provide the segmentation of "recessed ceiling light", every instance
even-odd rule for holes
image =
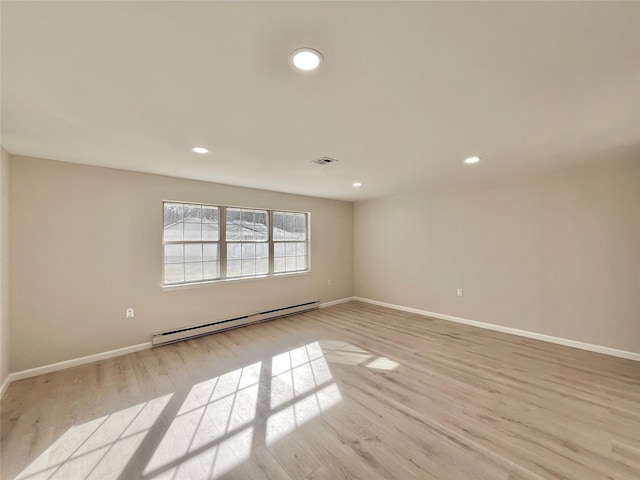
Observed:
[[[361,187],[362,185],[362,183],[360,182],[355,182],[351,185],[353,185],[353,187]]]
[[[194,147],[193,146],[192,151],[199,154],[205,154],[209,152],[210,151],[206,148],[202,147]]]
[[[291,61],[294,66],[299,70],[308,71],[315,70],[322,62],[323,58],[321,54],[317,51],[313,49],[307,48],[302,48],[294,51],[291,55]]]
[[[480,161],[480,158],[476,156],[472,156],[465,159],[464,162],[466,164],[472,164],[476,163]]]

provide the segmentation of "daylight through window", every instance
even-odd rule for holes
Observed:
[[[232,278],[265,276],[285,273],[307,271],[309,266],[308,251],[308,214],[300,212],[291,212],[171,202],[164,202],[164,216],[163,249],[164,253],[163,284],[168,285],[197,283]]]

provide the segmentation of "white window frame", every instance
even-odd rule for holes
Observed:
[[[227,282],[294,275],[306,274],[311,272],[311,231],[310,212],[279,209],[273,209],[258,207],[243,207],[231,205],[224,205],[174,200],[163,200],[162,205],[162,273],[161,284],[163,288],[170,288]],[[164,246],[168,244],[180,244],[184,245],[190,244],[209,243],[218,245],[219,276],[214,279],[165,283],[165,267]],[[192,205],[204,207],[218,207],[218,240],[187,240],[177,241],[164,239],[164,218],[165,204],[175,204]],[[227,247],[228,243],[247,243],[251,244],[268,243],[268,273],[262,274],[227,277]],[[267,227],[268,237],[266,242],[260,241],[239,240],[227,241],[226,234],[226,209],[261,210],[267,212]],[[306,259],[306,269],[287,272],[274,273],[274,243],[287,243],[285,242],[305,243]],[[305,240],[273,240],[273,212],[303,214],[305,219]]]
[[[234,207],[226,206],[224,207],[218,207],[219,211],[223,211],[224,226],[219,228],[221,237],[221,248],[224,249],[224,277],[223,274],[221,265],[221,279],[230,279],[249,278],[262,277],[271,273],[272,273],[271,264],[271,257],[270,253],[271,249],[270,242],[271,244],[272,217],[271,213],[268,209],[260,208]],[[258,241],[254,240],[227,240],[226,236],[227,216],[227,210],[230,209],[262,211],[266,212],[267,222],[267,239]],[[228,244],[238,244],[242,246],[246,244],[252,245],[265,244],[267,245],[268,265],[268,269],[266,273],[263,273],[251,275],[237,275],[232,277],[228,276]]]
[[[309,217],[305,214],[304,218],[305,236],[305,240],[291,239],[278,239],[278,240],[271,238],[271,243],[274,251],[272,255],[270,255],[270,261],[274,264],[272,270],[275,274],[287,274],[303,272],[307,271],[309,268],[309,257],[310,259],[309,250]],[[306,266],[304,269],[288,271],[289,272],[275,272],[275,244],[282,243],[286,251],[287,244],[305,243],[305,259]],[[271,235],[273,236],[273,213],[290,213],[301,214],[304,212],[297,212],[278,210],[273,210],[270,214],[272,226],[270,230]],[[285,257],[280,257],[287,259],[286,254]]]

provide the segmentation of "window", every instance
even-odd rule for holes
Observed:
[[[227,271],[227,278],[264,275],[269,274],[269,251],[268,212],[264,210],[256,210],[233,208],[226,208]]]
[[[307,270],[306,215],[303,213],[285,212],[273,212],[274,267],[274,273],[302,271]]]
[[[174,285],[206,282],[231,278],[254,277],[305,271],[309,270],[308,249],[308,214],[300,212],[290,212],[173,202],[164,202],[163,254],[164,258],[163,285]]]
[[[219,207],[202,205],[170,203],[164,203],[164,230],[163,234],[164,266],[164,284],[200,282],[220,278],[220,256]]]

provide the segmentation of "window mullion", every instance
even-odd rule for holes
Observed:
[[[227,278],[227,253],[226,230],[226,207],[221,206],[219,212],[219,236],[220,234],[219,242],[220,248],[219,252],[220,264],[220,278],[223,279]]]
[[[188,244],[192,244],[217,243],[217,241],[209,240],[181,240],[183,241],[177,240],[169,240],[167,241],[163,241],[163,245],[176,244],[183,245]]]
[[[270,275],[274,273],[274,251],[275,251],[274,247],[273,232],[273,210],[268,210],[268,264],[269,262],[268,273]]]

